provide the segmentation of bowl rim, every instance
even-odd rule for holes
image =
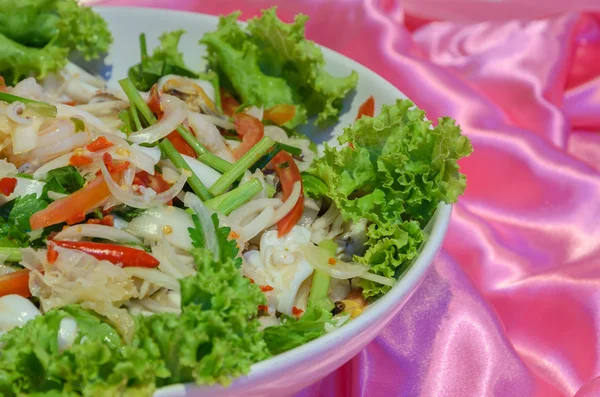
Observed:
[[[253,364],[248,374],[235,378],[234,381],[250,382],[268,376],[274,367],[280,370],[292,367],[327,349],[332,343],[336,344],[364,331],[375,321],[396,304],[410,297],[426,273],[442,246],[449,223],[453,205],[441,203],[438,207],[428,227],[430,231],[427,240],[422,246],[418,256],[389,292],[375,302],[357,318],[336,330],[298,347],[267,359]],[[211,19],[216,22],[220,16],[196,12],[147,7],[115,6],[106,6],[99,5],[92,7],[104,16],[105,14],[134,12],[138,18],[143,18],[145,13],[161,13],[163,17],[177,16],[187,18]],[[326,60],[337,58],[337,62],[345,64],[357,72],[359,76],[368,75],[384,86],[388,86],[394,96],[398,98],[408,98],[405,94],[392,84],[375,72],[356,61],[346,56],[317,43],[322,50]],[[167,396],[188,387],[205,390],[220,386],[208,386],[189,383],[166,386],[156,390],[155,396]]]

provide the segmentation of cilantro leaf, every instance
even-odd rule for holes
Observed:
[[[66,194],[74,193],[76,191],[83,188],[85,181],[83,177],[79,172],[76,167],[68,165],[70,166],[61,167],[53,170],[48,173],[45,179],[46,183],[43,189],[41,198],[48,199],[48,191]]]
[[[196,213],[191,214],[191,215],[194,226],[193,228],[188,228],[189,233],[192,241],[192,245],[197,248],[205,248],[205,240],[203,227]]]

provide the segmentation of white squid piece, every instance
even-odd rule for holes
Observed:
[[[21,327],[31,320],[40,315],[39,311],[29,300],[18,295],[7,295],[0,298],[0,334],[11,330],[16,327]]]

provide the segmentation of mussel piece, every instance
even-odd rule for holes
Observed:
[[[162,92],[172,95],[186,102],[190,110],[220,117],[221,115],[217,109],[215,104],[206,93],[202,87],[189,79],[185,79],[171,78],[164,83],[162,87]]]
[[[331,314],[335,316],[336,315],[342,313],[345,309],[346,306],[344,302],[340,301],[336,301],[334,305],[335,305],[333,309],[331,310]]]

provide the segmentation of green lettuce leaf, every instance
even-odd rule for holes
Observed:
[[[244,31],[237,22],[240,13],[233,13],[220,19],[217,31],[203,35],[201,42],[207,46],[209,64],[212,69],[219,71],[224,86],[229,85],[246,106],[254,105],[268,108],[280,104],[294,104],[296,108],[296,116],[284,126],[292,128],[307,122],[307,116],[317,115],[317,124],[324,124],[336,119],[341,109],[341,103],[348,93],[356,87],[357,81],[356,73],[340,78],[331,76],[324,69],[325,62],[321,50],[314,42],[307,40],[304,35],[304,28],[307,18],[302,15],[297,16],[294,24],[285,24],[276,17],[275,8],[263,11],[262,16],[252,19],[248,23],[248,32]]]
[[[187,68],[183,60],[183,55],[178,51],[178,47],[181,36],[185,33],[184,29],[175,31],[163,33],[160,37],[160,46],[156,48],[151,56],[144,53],[145,43],[145,36],[141,35],[142,47],[142,59],[140,63],[135,65],[129,69],[128,76],[139,91],[147,91],[163,76],[173,74],[194,78],[199,76]]]
[[[43,79],[48,73],[58,70],[66,64],[68,55],[73,51],[87,60],[97,58],[108,50],[112,37],[106,22],[89,7],[80,7],[75,0],[26,0],[15,2],[11,0],[0,0],[0,73],[10,85],[29,75]]]
[[[413,103],[407,100],[398,100],[394,105],[383,106],[380,115],[374,118],[364,117],[346,129],[338,139],[342,147],[338,149],[327,146],[323,156],[314,162],[308,172],[322,180],[329,187],[325,195],[335,202],[346,221],[358,221],[365,218],[370,222],[367,232],[366,254],[354,258],[357,262],[369,265],[373,272],[388,277],[398,277],[417,255],[419,247],[426,238],[422,230],[429,221],[440,202],[453,203],[464,190],[466,182],[465,176],[459,172],[457,161],[471,153],[473,147],[452,119],[442,117],[435,128],[431,128],[431,122],[424,119],[424,112],[414,107]],[[366,297],[376,297],[390,289],[363,279],[361,286]]]

